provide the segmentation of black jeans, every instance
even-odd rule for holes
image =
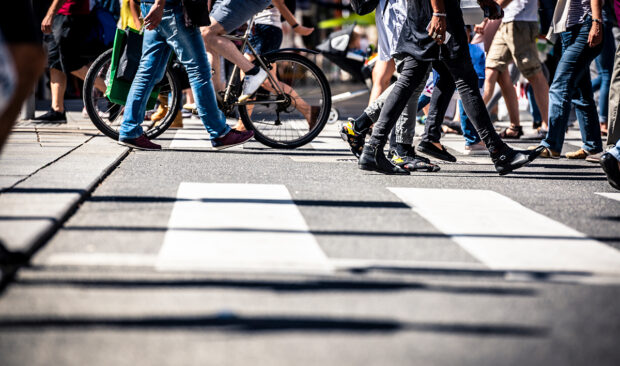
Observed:
[[[439,80],[435,86],[431,100],[429,118],[434,118],[437,123],[429,127],[428,140],[434,142],[438,142],[441,135],[441,125],[450,100],[455,88],[459,91],[465,112],[471,120],[482,140],[490,151],[502,151],[506,146],[494,129],[478,88],[478,78],[472,64],[471,59],[468,55],[457,59],[445,60],[433,62],[433,66],[439,74]],[[375,145],[384,145],[390,132],[416,86],[424,81],[425,71],[431,62],[415,60],[412,56],[406,56],[400,76],[391,94],[387,99],[378,121],[375,125],[371,139],[369,143]]]

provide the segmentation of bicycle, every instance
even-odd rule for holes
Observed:
[[[96,88],[96,79],[103,79],[107,86],[110,75],[110,68],[113,49],[106,51],[97,58],[90,67],[85,78],[83,88],[83,101],[89,117],[98,130],[107,136],[115,140],[119,139],[119,131],[125,106],[111,102],[102,91]],[[165,116],[158,121],[144,120],[142,126],[147,137],[153,139],[164,133],[173,122],[181,107],[181,91],[172,68],[172,60],[168,66],[162,80],[156,86],[159,90],[158,101],[167,99],[168,110]],[[153,104],[146,107],[155,107]]]
[[[315,54],[320,52],[299,48],[286,48],[259,55],[249,42],[249,37],[254,21],[252,17],[243,36],[225,35],[229,40],[241,42],[241,50],[249,49],[259,67],[267,71],[268,77],[252,98],[243,102],[237,102],[242,89],[240,70],[236,65],[229,77],[224,90],[217,93],[218,105],[226,115],[230,115],[236,108],[244,126],[248,129],[254,131],[256,140],[269,147],[285,149],[293,149],[307,144],[320,134],[328,119],[331,108],[331,91],[325,75],[312,61],[296,52],[304,52]],[[89,70],[84,85],[84,101],[90,117],[97,128],[108,136],[118,139],[118,117],[112,120],[109,111],[109,100],[101,114],[99,108],[105,101],[97,99],[94,78],[105,75],[105,52],[93,64]],[[168,69],[161,91],[175,94],[168,99],[173,101],[165,118],[159,123],[143,125],[149,138],[157,137],[169,127],[180,107],[180,92],[174,76]],[[112,51],[107,51],[107,67],[109,67]]]

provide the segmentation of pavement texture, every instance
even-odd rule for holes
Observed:
[[[442,141],[459,159],[456,163],[439,162],[442,171],[395,177],[361,171],[337,133],[338,125],[328,125],[316,141],[293,151],[272,150],[254,142],[216,154],[204,145],[207,136],[196,119],[185,119],[185,129],[168,131],[158,139],[166,149],[161,152],[128,151],[88,129],[86,121],[48,127],[67,137],[65,148],[42,153],[46,147],[36,140],[37,126],[19,124],[0,161],[0,172],[8,177],[0,197],[0,236],[7,247],[33,253],[30,265],[22,267],[0,295],[0,352],[3,365],[136,365],[245,365],[249,364],[282,365],[619,365],[620,311],[620,277],[615,273],[566,270],[530,270],[500,267],[485,261],[431,221],[429,214],[406,203],[389,188],[433,189],[439,203],[447,190],[486,190],[533,211],[522,220],[538,217],[564,224],[567,234],[541,238],[551,246],[556,239],[567,245],[587,239],[610,250],[612,258],[620,249],[620,204],[598,165],[580,161],[541,159],[513,174],[499,178],[487,156],[464,156],[462,136],[446,135]],[[238,226],[256,236],[308,234],[324,254],[331,271],[312,273],[266,268],[255,270],[182,267],[204,252],[181,253],[181,266],[172,271],[160,268],[165,246],[185,244],[193,239],[172,242],[171,233],[185,232],[212,239],[220,231],[237,235]],[[203,212],[182,210],[191,199],[179,197],[182,186],[218,183],[222,187],[238,184],[284,186],[291,199],[259,199],[240,201],[228,196],[195,200],[197,204],[216,204],[227,226],[214,229],[192,218]],[[243,215],[244,204],[277,204],[296,207],[306,226],[302,231],[281,216],[258,217],[263,232]],[[365,96],[339,105],[341,119],[359,114],[366,100]],[[489,221],[477,224],[476,231],[494,224],[483,205],[459,213],[464,220],[477,215]],[[570,129],[563,152],[579,149],[579,129]],[[539,141],[510,141],[515,148],[525,148]],[[50,225],[38,244],[32,231],[42,232],[44,222]],[[513,243],[525,243],[533,238],[516,236]],[[30,168],[20,170],[20,161],[31,161]],[[282,231],[268,230],[281,222]],[[249,242],[245,250],[256,251]],[[498,244],[508,238],[497,236]]]

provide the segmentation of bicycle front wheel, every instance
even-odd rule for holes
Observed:
[[[90,67],[84,80],[83,93],[84,105],[91,120],[98,130],[113,139],[118,140],[119,136],[119,129],[123,119],[124,105],[114,103],[107,98],[104,91],[109,79],[112,54],[112,48],[99,56]],[[153,121],[150,117],[143,120],[142,127],[147,137],[151,139],[161,135],[172,123],[180,110],[181,104],[181,92],[173,76],[168,68],[163,79],[157,86],[159,90],[159,97],[157,101],[157,107],[160,113],[160,118]]]
[[[239,106],[239,114],[246,128],[254,130],[256,140],[270,147],[286,149],[292,149],[305,145],[314,139],[323,129],[328,119],[331,107],[331,93],[329,85],[323,73],[315,64],[305,57],[293,53],[284,52],[266,55],[263,59],[265,63],[269,68],[274,80],[268,78],[248,103]],[[274,81],[279,84],[274,86]]]

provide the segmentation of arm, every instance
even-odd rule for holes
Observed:
[[[62,6],[66,0],[54,0],[50,6],[41,24],[41,31],[45,34],[50,34],[52,31],[52,24],[53,18]]]
[[[602,0],[591,0],[590,3],[591,4],[592,18],[593,20],[588,39],[588,43],[590,47],[594,47],[598,45],[602,42],[603,38],[602,27],[602,10],[601,12],[602,4]]]
[[[442,0],[430,0],[432,8],[434,14],[431,19],[430,25],[428,29],[428,33],[439,45],[443,44],[445,39],[446,25],[446,21],[444,1]]]
[[[294,31],[302,36],[306,36],[310,34],[314,31],[314,28],[309,28],[298,24],[294,16],[290,11],[286,5],[285,6],[284,0],[273,0],[272,3],[276,7],[287,22],[292,26]]]
[[[138,0],[130,0],[129,3],[130,12],[135,26],[139,28],[141,28],[140,27],[142,23],[140,19],[140,4]]]
[[[165,0],[155,0],[155,1],[146,17],[144,19],[144,24],[147,30],[154,30],[160,23],[162,18],[165,5]]]

